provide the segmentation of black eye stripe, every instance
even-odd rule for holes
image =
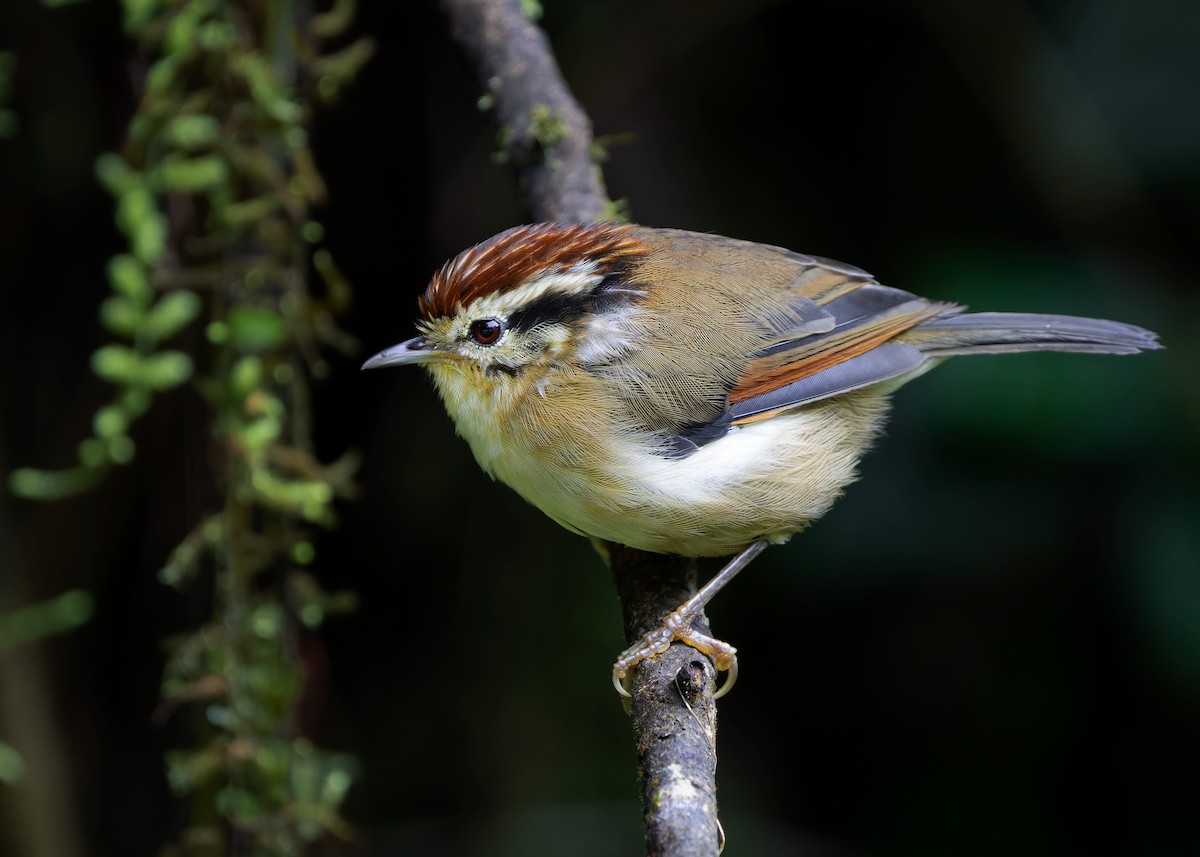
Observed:
[[[631,283],[627,273],[622,269],[609,274],[586,294],[557,292],[551,292],[514,311],[508,318],[509,327],[521,330],[529,330],[542,324],[571,324],[584,315],[605,312],[630,302],[643,292],[641,284]]]
[[[512,313],[509,320],[512,327],[523,330],[529,330],[541,324],[550,323],[562,323],[570,321],[581,315],[586,307],[578,296],[552,293],[530,303]]]

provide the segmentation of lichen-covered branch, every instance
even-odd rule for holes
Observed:
[[[475,68],[484,91],[480,103],[494,109],[498,126],[499,155],[515,171],[525,200],[538,220],[589,222],[608,218],[611,207],[592,153],[592,123],[575,100],[562,77],[545,35],[529,17],[525,4],[517,0],[441,0],[454,36]]]
[[[524,198],[535,219],[586,222],[611,216],[613,210],[592,155],[592,126],[564,83],[545,36],[529,17],[521,0],[442,0],[453,33],[476,68],[484,89],[483,100],[495,107],[504,160],[516,171]],[[632,673],[631,723],[637,748],[648,854],[657,857],[710,857],[720,852],[721,838],[715,799],[715,724],[713,667],[693,649],[676,643],[667,653],[639,665]],[[607,545],[609,558],[624,615],[626,636],[632,643],[696,591],[696,563],[681,557],[648,554],[617,545]],[[596,681],[606,681],[607,675],[599,672]]]

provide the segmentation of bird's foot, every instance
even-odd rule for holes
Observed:
[[[623,652],[613,666],[612,679],[614,687],[620,695],[627,698],[631,695],[625,683],[631,669],[642,661],[666,652],[673,642],[679,641],[711,657],[718,671],[728,671],[728,676],[722,685],[714,694],[714,698],[721,698],[731,689],[738,675],[736,648],[725,642],[704,634],[691,627],[691,623],[697,616],[678,609],[667,616],[662,625],[648,633]]]

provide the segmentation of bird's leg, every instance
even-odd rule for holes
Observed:
[[[713,658],[718,671],[728,671],[729,675],[714,697],[719,698],[730,690],[737,678],[736,649],[729,644],[695,630],[691,626],[714,596],[760,553],[769,545],[765,539],[751,544],[740,552],[689,599],[664,618],[662,625],[646,634],[622,653],[613,666],[613,684],[619,694],[628,698],[630,694],[624,686],[624,680],[630,669],[643,660],[665,652],[674,641],[678,640]]]

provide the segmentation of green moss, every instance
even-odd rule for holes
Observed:
[[[529,114],[530,134],[543,149],[547,150],[565,138],[569,130],[566,123],[557,110],[546,104],[535,104],[531,109]]]

